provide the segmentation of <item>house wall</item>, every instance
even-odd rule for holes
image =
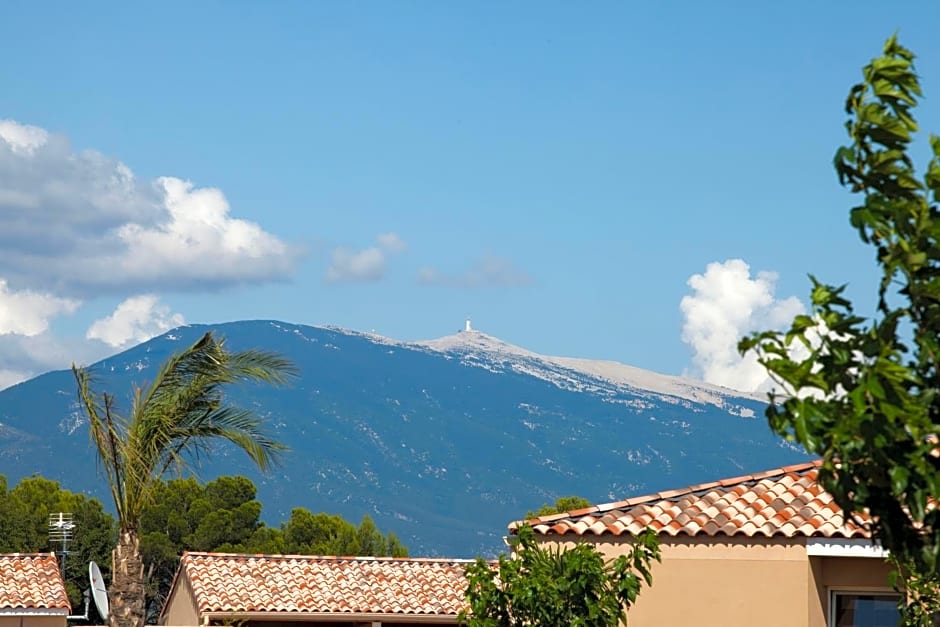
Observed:
[[[273,613],[269,619],[253,617],[249,619],[239,617],[238,613],[233,613],[225,618],[216,618],[209,621],[209,625],[238,625],[242,627],[298,627],[305,624],[315,625],[319,627],[372,627],[376,625],[400,627],[426,627],[430,625],[457,625],[456,616],[422,616],[420,620],[411,620],[406,616],[390,616],[379,621],[363,621],[354,614],[342,615],[340,620],[333,620],[322,615],[306,615],[302,613],[293,613],[287,618],[282,618]],[[165,625],[175,627],[200,627],[203,623],[196,618],[179,618],[179,614],[174,615],[172,621],[168,610]]]
[[[636,604],[629,612],[629,627],[666,627],[691,623],[703,627],[759,624],[763,627],[826,627],[829,589],[887,590],[888,568],[882,560],[870,558],[822,558],[807,556],[804,538],[678,537],[674,538],[661,536],[662,562],[652,567],[653,584],[651,588],[644,587]],[[624,554],[631,549],[627,538],[588,538],[583,538],[608,558]],[[561,543],[572,547],[572,541]]]
[[[67,623],[66,616],[64,615],[42,616],[12,616],[8,615],[4,616],[0,616],[0,627],[66,627]]]
[[[316,627],[371,627],[375,625],[399,627],[427,627],[428,622],[411,622],[383,621],[375,623],[370,621],[364,622],[353,619],[342,622],[323,622],[319,621],[313,622],[303,621],[303,618],[291,621],[251,621],[246,624],[246,627],[298,627],[302,624],[307,624],[316,625]],[[429,623],[432,624],[447,624],[456,625],[456,620],[455,619],[437,623]]]
[[[191,586],[187,578],[182,577],[174,588],[172,595],[167,604],[162,623],[169,626],[196,626],[201,624],[198,615],[194,602],[194,597]]]
[[[880,559],[865,558],[827,557],[825,558],[813,558],[821,560],[821,578],[822,584],[828,587],[838,587],[865,590],[880,590],[888,588],[887,582],[891,569],[887,563]]]

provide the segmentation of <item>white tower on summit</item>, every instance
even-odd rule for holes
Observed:
[[[473,330],[471,326],[471,321],[469,317],[468,317],[465,322],[465,332],[472,332]]]

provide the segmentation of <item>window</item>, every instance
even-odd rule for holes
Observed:
[[[831,598],[831,614],[830,627],[897,627],[899,620],[898,602],[900,598],[897,594],[877,593],[861,593],[833,592]]]
[[[898,625],[900,616],[897,606],[900,598],[899,594],[886,592],[834,592],[830,596],[830,627],[894,627]],[[933,618],[933,627],[940,627],[940,614],[935,614]]]

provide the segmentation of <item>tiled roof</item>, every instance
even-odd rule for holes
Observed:
[[[464,594],[467,584],[464,573],[468,560],[350,557],[330,557],[228,554],[188,552],[182,556],[179,574],[186,577],[191,585],[197,610],[202,614],[208,612],[302,612],[456,615],[465,607]]]
[[[70,606],[56,557],[52,554],[20,554],[0,554],[0,609],[59,609],[70,611]]]
[[[846,520],[831,496],[816,481],[820,462],[816,461],[630,499],[527,521],[538,534],[614,535],[636,534],[649,527],[661,534],[673,536],[734,536],[833,537],[856,538],[869,537],[868,531],[851,520]],[[513,523],[509,529],[514,530],[520,523]]]

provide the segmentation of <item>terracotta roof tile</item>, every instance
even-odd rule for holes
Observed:
[[[596,506],[590,509],[528,521],[539,534],[611,535],[636,534],[648,526],[670,536],[688,535],[767,536],[795,537],[802,536],[855,538],[869,536],[868,531],[854,521],[845,518],[833,499],[816,481],[820,462],[815,461],[688,487]],[[509,526],[511,531],[518,527],[518,522]]]
[[[53,554],[0,554],[0,609],[56,609],[71,610],[64,583],[61,577],[57,560]]]
[[[313,612],[444,615],[456,615],[465,607],[464,594],[467,584],[463,571],[470,560],[260,555],[251,555],[189,552],[182,556],[179,574],[190,581],[198,612]]]

